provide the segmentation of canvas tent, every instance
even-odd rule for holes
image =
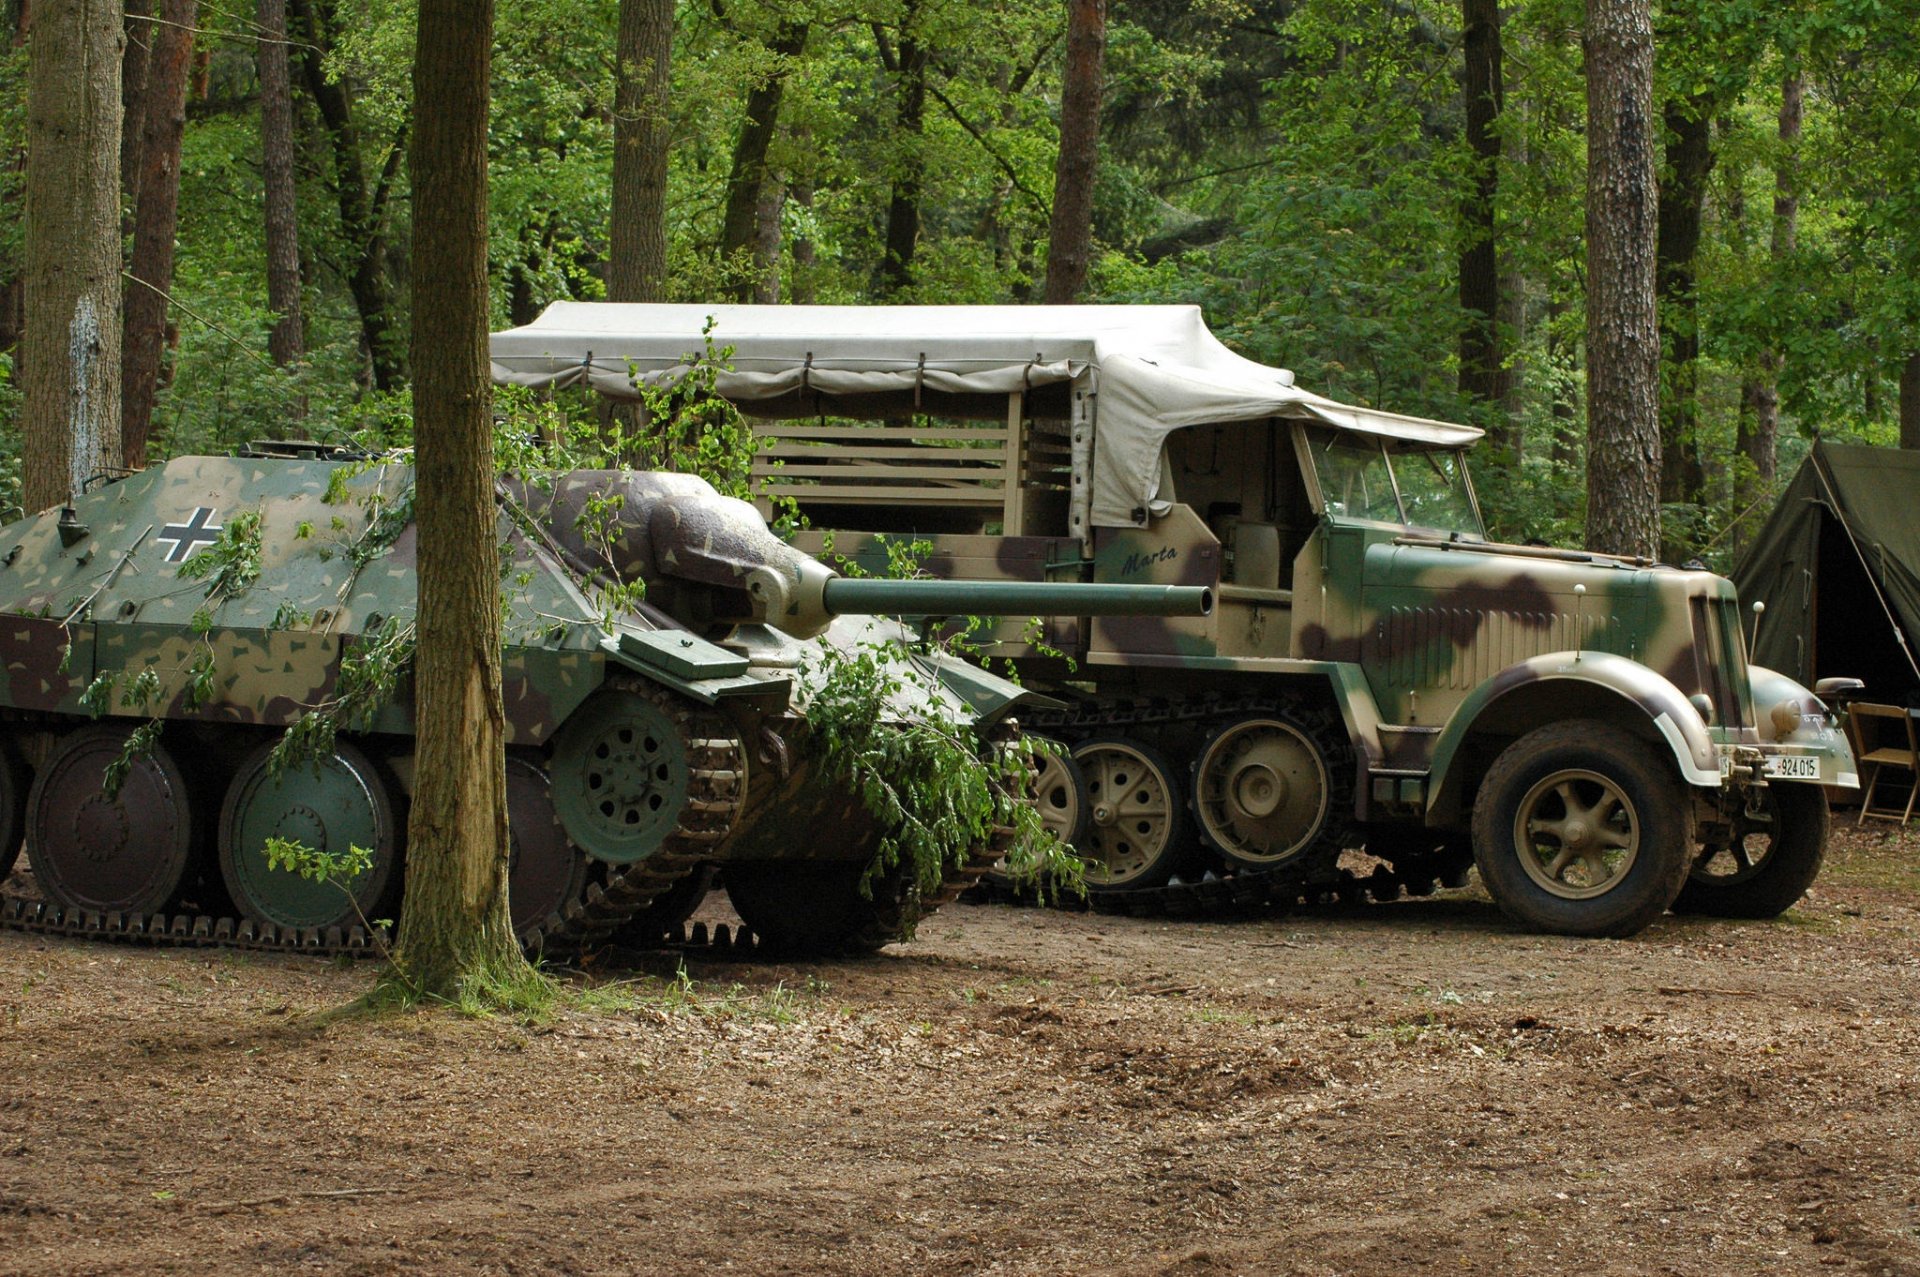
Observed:
[[[1765,602],[1753,659],[1809,685],[1824,677],[1856,677],[1865,681],[1865,700],[1920,703],[1920,579],[1920,452],[1817,442],[1733,576],[1743,603]]]
[[[1093,526],[1130,526],[1144,521],[1159,492],[1161,447],[1171,431],[1192,425],[1301,417],[1353,431],[1443,446],[1465,445],[1481,435],[1477,429],[1342,404],[1298,388],[1290,371],[1262,366],[1231,351],[1209,332],[1195,306],[842,306],[669,305],[560,302],[528,325],[492,335],[491,356],[495,382],[538,387],[586,384],[609,396],[635,397],[634,379],[655,383],[679,377],[710,319],[714,344],[734,350],[716,388],[753,415],[786,416],[846,410],[855,396],[915,406],[932,399],[949,409],[984,408],[994,396],[1055,391],[1060,415],[1084,412],[1092,424],[1089,513]]]

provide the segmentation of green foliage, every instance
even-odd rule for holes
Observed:
[[[269,775],[277,779],[289,766],[316,766],[333,752],[337,732],[370,730],[378,714],[393,701],[400,682],[411,665],[418,635],[413,618],[389,617],[376,628],[353,639],[343,653],[332,693],[318,704],[307,708],[285,731],[268,758]]]
[[[256,509],[232,514],[224,524],[217,540],[181,564],[177,574],[184,579],[208,579],[207,596],[213,606],[246,592],[258,578],[260,571],[262,513]]]

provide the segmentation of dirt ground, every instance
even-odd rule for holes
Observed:
[[[1474,890],[1354,911],[1204,925],[957,905],[929,921],[918,940],[870,961],[800,966],[656,961],[647,972],[576,980],[566,1008],[539,1025],[428,1014],[313,1021],[366,987],[371,971],[318,960],[100,946],[0,933],[0,1273],[251,1272],[745,1273],[1082,1272],[1212,1274],[1920,1272],[1920,831],[1839,835],[1828,871],[1803,906],[1769,925],[1666,919],[1635,941],[1578,941],[1519,934]]]

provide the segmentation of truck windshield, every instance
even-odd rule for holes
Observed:
[[[1484,536],[1467,484],[1464,457],[1456,450],[1434,451],[1395,447],[1392,441],[1332,431],[1312,433],[1312,454],[1329,516],[1401,524],[1411,527],[1478,537]]]

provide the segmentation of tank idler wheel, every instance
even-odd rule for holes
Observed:
[[[1039,813],[1042,825],[1069,848],[1080,849],[1085,842],[1091,814],[1084,771],[1063,743],[1042,738],[1033,738],[1037,747],[1033,754],[1034,768],[1028,790],[1029,801]],[[994,883],[1011,886],[1015,881],[997,865],[985,875]]]
[[[1195,808],[1203,835],[1231,863],[1254,869],[1271,868],[1319,851],[1337,851],[1339,816],[1333,801],[1334,773],[1324,749],[1305,726],[1283,715],[1245,717],[1220,728],[1203,749],[1195,770]]]
[[[1730,918],[1764,919],[1778,916],[1797,902],[1816,879],[1824,858],[1830,820],[1827,798],[1818,785],[1775,782],[1760,792],[1757,811],[1737,817],[1732,841],[1725,847],[1704,847],[1694,860],[1687,879],[1673,905],[1675,912]]]
[[[724,874],[727,893],[736,912],[768,952],[790,957],[857,955],[873,953],[887,944],[906,939],[917,916],[918,895],[910,870],[901,865],[866,883],[867,866],[862,862],[755,861],[727,863]]]
[[[509,908],[515,933],[524,938],[580,898],[587,886],[593,863],[567,837],[552,803],[548,774],[534,759],[510,752],[505,762],[510,851],[509,876]]]
[[[1132,738],[1114,737],[1088,740],[1074,747],[1071,757],[1083,772],[1087,811],[1087,831],[1075,848],[1085,863],[1084,882],[1092,889],[1126,889],[1164,885],[1178,868],[1185,849],[1184,795],[1178,772],[1158,750]]]
[[[219,856],[223,880],[236,907],[248,918],[286,928],[311,929],[381,921],[398,887],[402,830],[387,783],[366,756],[348,742],[337,741],[333,753],[312,763],[290,763],[277,779],[268,774],[273,743],[264,744],[241,763],[226,793],[219,824]],[[267,843],[271,837],[292,841],[314,850],[344,855],[357,845],[373,853],[369,866],[346,884],[314,879],[268,865]]]
[[[12,872],[22,846],[26,814],[26,806],[30,782],[28,773],[10,742],[0,739],[0,883],[4,881]]]
[[[103,724],[74,731],[56,743],[35,779],[27,800],[24,843],[38,883],[49,899],[68,909],[147,914],[164,911],[175,902],[191,868],[195,832],[190,791],[180,768],[162,740],[131,762],[114,797],[106,797],[106,768],[121,756],[135,728],[120,724]]]
[[[1614,727],[1595,721],[1570,721],[1542,727],[1519,739],[1500,754],[1487,774],[1473,809],[1474,855],[1487,890],[1504,911],[1531,929],[1572,935],[1626,937],[1645,928],[1673,902],[1689,869],[1692,845],[1691,812],[1677,777],[1645,743]]]

